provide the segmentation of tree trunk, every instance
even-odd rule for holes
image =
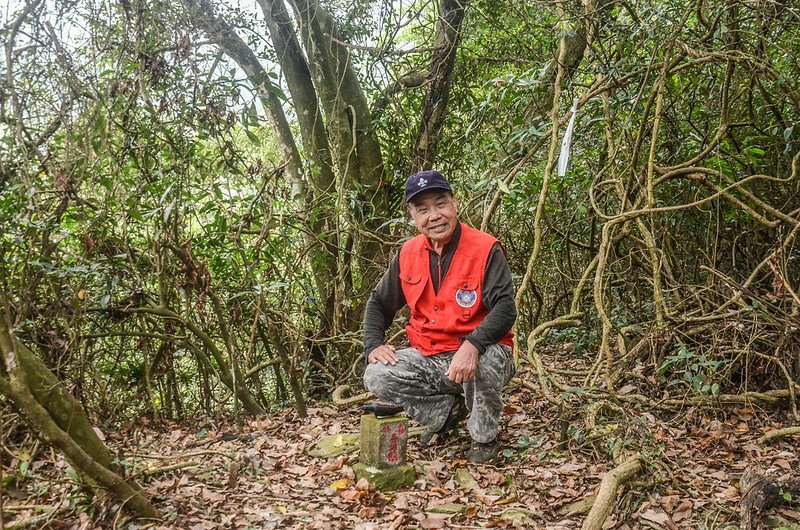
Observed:
[[[341,263],[348,264],[354,256],[361,271],[361,285],[372,288],[382,270],[386,255],[381,240],[389,235],[383,224],[391,216],[388,199],[388,184],[384,179],[383,161],[364,91],[356,74],[347,48],[331,15],[315,0],[292,0],[296,17],[300,22],[300,32],[309,63],[309,68],[319,95],[333,152],[341,187],[339,199],[344,207],[351,198],[357,207],[351,212],[356,226],[351,231],[354,255],[345,255]],[[357,313],[350,313],[348,307],[337,307],[345,315],[344,329],[353,329],[361,324]],[[346,298],[353,296],[351,291],[342,294]],[[353,276],[349,276],[341,281],[351,282]]]
[[[109,450],[98,437],[80,405],[66,390],[48,368],[27,348],[12,336],[8,317],[4,307],[0,307],[0,353],[4,362],[0,366],[0,391],[27,420],[33,432],[38,432],[46,442],[60,450],[78,472],[113,493],[128,510],[140,517],[149,518],[159,518],[160,514],[150,503],[135,483],[129,483],[113,469],[113,459]],[[0,304],[5,301],[4,295],[0,294]]]
[[[434,167],[436,154],[445,116],[458,44],[460,40],[462,25],[469,0],[443,0],[440,5],[439,19],[437,25],[427,89],[419,132],[414,146],[411,169],[412,173]]]
[[[336,181],[329,142],[310,73],[284,4],[279,0],[260,0],[279,62],[283,70],[296,112],[304,149],[309,161],[310,184],[298,177],[295,182],[299,191],[296,195],[299,213],[303,214],[308,226],[306,233],[308,244],[313,248],[311,261],[315,284],[319,294],[322,333],[329,336],[334,327],[335,294],[333,288],[337,274],[338,237],[335,220],[335,201],[330,199],[330,194],[335,193]],[[215,13],[209,0],[184,0],[195,21],[248,75],[256,87],[261,83],[263,97],[270,102],[264,105],[276,135],[282,145],[291,166],[296,167],[296,174],[300,175],[302,164],[295,139],[290,129],[281,103],[269,88],[268,76],[259,59],[228,23]],[[310,212],[311,204],[316,209]]]
[[[229,24],[215,13],[209,0],[183,0],[193,21],[207,33],[211,39],[218,43],[222,50],[234,60],[247,75],[268,114],[268,118],[273,129],[281,153],[288,164],[288,173],[297,187],[302,186],[302,162],[287,119],[283,111],[281,102],[274,92],[269,76],[253,52]]]
[[[63,385],[38,356],[16,339],[12,337],[14,353],[28,390],[36,401],[44,408],[57,427],[65,432],[101,465],[112,470],[114,457],[95,432],[81,405]],[[0,322],[0,335],[10,334],[10,329]],[[13,348],[3,347],[4,358]]]

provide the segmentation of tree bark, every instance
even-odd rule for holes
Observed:
[[[413,149],[411,173],[432,168],[435,164],[437,150],[446,113],[458,44],[460,40],[462,25],[469,0],[443,0],[440,4],[440,8],[428,81],[428,87],[425,98],[419,132]]]
[[[124,506],[139,517],[150,518],[159,518],[160,514],[149,502],[135,483],[129,483],[113,469],[111,452],[98,438],[82,408],[44,364],[27,348],[12,335],[10,321],[5,305],[5,298],[0,292],[0,351],[3,361],[0,367],[0,391],[28,421],[33,432],[39,432],[44,440],[62,452],[78,472],[109,491],[122,501]]]
[[[295,407],[299,417],[307,417],[307,412],[305,398],[299,376],[293,365],[289,352],[283,342],[280,332],[275,324],[270,320],[267,325],[267,334],[264,333],[259,323],[259,329],[262,339],[266,342],[271,342],[275,349],[285,372],[288,376],[290,386],[295,403]]]
[[[339,235],[336,228],[336,218],[335,201],[330,198],[336,193],[336,177],[331,147],[325,127],[325,122],[309,68],[290,16],[283,0],[259,0],[278,60],[286,79],[286,83],[295,109],[304,151],[310,159],[310,176],[312,187],[307,190],[309,196],[306,204],[313,204],[317,211],[312,215],[308,211],[309,243],[317,248],[312,264],[316,286],[322,300],[323,322],[321,333],[326,334],[335,328],[335,293],[333,287],[338,273],[339,249]]]
[[[22,376],[12,373],[0,378],[0,393],[4,394],[29,421],[34,432],[39,432],[44,440],[61,451],[65,456],[80,472],[108,490],[123,502],[124,506],[139,517],[154,519],[160,518],[160,514],[143,495],[142,491],[129,485],[123,477],[103,466],[73,438],[58,426],[48,412],[35,398],[28,388]]]
[[[743,473],[740,483],[741,498],[740,505],[741,520],[740,525],[740,530],[757,530],[764,527],[761,520],[770,508],[787,504],[790,499],[796,499],[800,494],[800,480],[793,480],[778,476],[774,473],[761,473],[753,469],[748,469]]]
[[[382,156],[374,130],[373,122],[364,91],[354,69],[348,48],[344,46],[337,25],[329,13],[315,0],[292,0],[292,6],[300,25],[300,33],[309,63],[309,68],[320,98],[340,182],[340,214],[351,215],[356,225],[350,229],[350,235],[353,253],[345,255],[340,261],[340,269],[346,268],[337,280],[337,285],[346,285],[340,292],[338,311],[342,312],[342,329],[352,330],[360,326],[359,313],[351,311],[346,299],[352,296],[353,275],[348,266],[353,257],[359,262],[361,285],[370,288],[375,284],[386,260],[386,251],[381,241],[390,235],[384,225],[386,219],[392,217],[388,200],[388,184],[385,180]]]
[[[219,45],[248,75],[255,86],[265,82],[263,96],[268,102],[264,106],[290,166],[295,168],[297,193],[296,198],[308,228],[306,240],[313,249],[312,268],[316,287],[319,294],[322,325],[321,333],[329,335],[334,326],[335,293],[333,288],[338,268],[339,241],[335,220],[335,203],[329,196],[336,192],[336,178],[330,146],[317,94],[312,81],[310,71],[285,6],[281,0],[259,0],[295,109],[305,154],[309,159],[308,164],[310,181],[300,178],[303,165],[294,136],[290,129],[280,101],[269,88],[268,75],[255,54],[226,21],[216,14],[209,0],[184,0],[196,24],[205,30]]]
[[[342,40],[337,25],[329,13],[319,5],[318,0],[293,0],[292,4],[297,18],[301,22],[300,31],[309,61],[310,70],[320,97],[320,102],[325,113],[329,132],[334,144],[334,155],[340,175],[349,182],[360,184],[367,191],[373,191],[374,195],[369,198],[375,214],[388,214],[388,204],[383,187],[383,163],[379,145],[375,137],[370,113],[365,95],[351,62],[349,50],[341,44]]]

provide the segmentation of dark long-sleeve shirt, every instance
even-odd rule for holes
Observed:
[[[503,250],[498,243],[494,245],[490,252],[484,274],[482,289],[482,302],[489,311],[481,324],[461,340],[469,340],[482,354],[488,346],[499,342],[512,327],[516,318],[516,311],[511,273]],[[386,331],[390,326],[397,311],[407,305],[399,277],[399,254],[394,256],[389,267],[373,291],[366,305],[364,317],[364,353],[366,359],[372,350],[384,343]],[[441,256],[429,249],[430,270],[434,291],[437,292],[448,271],[460,239],[461,231],[458,224],[453,236],[443,249]]]

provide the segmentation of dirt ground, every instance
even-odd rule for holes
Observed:
[[[576,397],[567,408],[556,408],[519,381],[534,381],[533,373],[522,371],[509,390],[501,435],[504,451],[495,465],[472,465],[463,458],[469,442],[465,431],[441,448],[421,450],[415,437],[409,443],[408,459],[417,470],[417,481],[405,490],[383,494],[354,479],[351,465],[357,461],[357,452],[325,459],[309,456],[308,449],[325,436],[358,432],[359,409],[339,410],[328,404],[313,403],[307,418],[298,418],[290,411],[247,422],[239,433],[234,419],[198,418],[190,423],[134,426],[107,436],[107,443],[120,454],[129,472],[136,476],[165,518],[159,523],[128,520],[112,498],[91,498],[73,482],[65,460],[50,449],[42,450],[20,475],[21,460],[4,461],[6,480],[2,513],[5,528],[91,529],[96,528],[184,529],[385,528],[515,528],[561,530],[580,528],[602,478],[615,465],[612,454],[622,459],[634,454],[643,456],[645,469],[619,491],[616,504],[604,527],[618,529],[712,529],[739,528],[740,478],[750,468],[773,476],[798,479],[800,457],[797,435],[759,444],[758,440],[767,431],[796,424],[789,413],[761,408],[754,404],[701,409],[690,407],[676,411],[650,410],[629,405],[601,412],[593,431],[585,426],[587,404]],[[765,528],[800,529],[800,500],[783,491],[784,503],[768,510]],[[7,477],[11,470],[17,470],[18,478]],[[643,387],[626,391],[647,392]]]

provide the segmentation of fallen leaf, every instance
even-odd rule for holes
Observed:
[[[104,434],[98,427],[94,426],[93,429],[95,433],[101,441],[106,441],[106,437]]]
[[[350,478],[341,478],[331,483],[329,487],[336,491],[342,490],[348,487],[351,482]]]
[[[360,479],[359,479],[355,486],[356,490],[363,491],[369,491],[374,488],[374,484],[373,486],[366,478],[362,478]]]
[[[434,529],[445,528],[446,522],[444,519],[438,518],[425,518],[420,521],[420,527],[424,529]]]
[[[290,465],[284,468],[287,473],[295,475],[303,475],[307,474],[309,470],[309,466]]]
[[[354,501],[358,500],[368,495],[367,491],[355,490],[344,490],[339,492],[339,495],[343,498],[347,500]]]
[[[692,513],[691,508],[685,510],[675,511],[672,515],[672,520],[677,523],[683,520],[691,517]]]
[[[774,461],[775,465],[784,469],[788,471],[791,471],[791,466],[787,460],[783,459],[778,459]]]
[[[641,518],[654,523],[658,524],[662,526],[668,526],[671,521],[669,516],[661,510],[648,509],[640,515]]]
[[[349,455],[343,455],[333,460],[330,460],[321,466],[320,471],[322,473],[327,473],[332,471],[336,471],[340,469],[347,463],[349,459]]]
[[[397,515],[389,526],[387,530],[398,530],[401,526],[403,523],[405,519],[405,515],[401,513],[401,514]]]
[[[658,503],[667,513],[672,512],[679,499],[678,495],[672,495],[668,496],[664,496],[658,499]]]

